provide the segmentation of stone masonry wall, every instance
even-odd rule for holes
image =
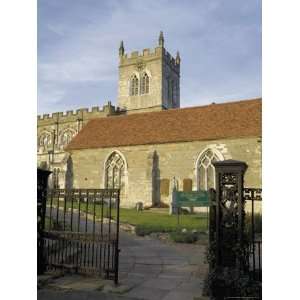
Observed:
[[[152,145],[131,146],[114,148],[75,150],[71,152],[73,167],[74,179],[73,186],[76,188],[104,188],[104,167],[106,159],[113,151],[117,150],[125,157],[128,168],[126,177],[126,195],[124,199],[121,199],[121,206],[126,207],[134,206],[136,202],[141,201],[146,205],[151,205],[153,200],[153,186],[158,186],[153,184],[153,160],[154,150],[157,154],[157,162],[158,174],[156,180],[161,182],[164,179],[169,179],[169,196],[161,196],[160,202],[170,203],[173,180],[175,176],[179,190],[183,190],[183,179],[192,179],[193,190],[197,190],[196,171],[196,161],[202,151],[208,148],[213,149],[222,155],[224,159],[233,159],[245,161],[248,165],[248,169],[245,175],[245,186],[250,187],[261,187],[261,142],[260,138],[252,137],[254,138],[231,139],[212,141],[203,141],[179,143]]]
[[[162,48],[156,48],[154,53],[151,53],[149,49],[145,49],[141,55],[137,52],[131,53],[130,57],[124,56],[120,58],[119,73],[118,107],[128,110],[146,108],[150,107],[161,106],[162,91],[161,87],[162,77]],[[150,78],[150,85],[149,94],[130,96],[129,93],[131,77],[135,74],[138,78],[140,83],[141,77],[144,72],[146,72]]]
[[[154,50],[144,49],[142,53],[135,51],[129,55],[125,54],[120,56],[119,69],[118,102],[119,107],[128,111],[141,112],[145,110],[153,111],[154,110],[166,108],[179,107],[180,105],[179,81],[180,65],[176,63],[174,58],[162,47],[156,47]],[[142,75],[146,72],[150,79],[149,90],[149,94],[130,95],[130,81],[133,75],[136,75],[140,83]],[[170,103],[167,98],[168,90],[167,81],[172,79],[177,88],[174,103]]]
[[[69,131],[75,135],[86,125],[89,120],[96,118],[103,118],[112,115],[125,113],[122,111],[116,108],[109,103],[102,108],[98,107],[92,107],[90,110],[86,108],[79,109],[75,111],[59,112],[50,114],[45,114],[37,117],[37,164],[39,167],[46,168],[52,171],[55,167],[60,170],[59,177],[59,184],[61,188],[65,187],[67,167],[67,162],[69,154],[64,151],[65,144],[62,143],[62,137],[65,131]],[[46,134],[50,136],[51,143],[45,145],[39,145],[40,137]],[[49,151],[53,151],[53,155],[49,155]]]

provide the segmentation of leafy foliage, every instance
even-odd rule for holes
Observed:
[[[175,230],[175,228],[169,226],[164,226],[157,224],[158,225],[150,224],[138,224],[137,226],[136,224],[135,231],[136,235],[141,236],[150,235],[148,234],[154,233],[158,233],[171,232]]]
[[[247,273],[238,273],[236,268],[227,268],[218,268],[211,270],[206,280],[205,292],[213,299],[224,299],[224,297],[235,297],[233,296],[242,297],[254,297],[261,298],[261,282],[254,282]]]
[[[197,233],[194,233],[190,231],[183,232],[181,231],[174,231],[176,232],[171,232],[170,235],[171,239],[175,242],[180,243],[193,243],[197,241],[198,239],[198,237]]]

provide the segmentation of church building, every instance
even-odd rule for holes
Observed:
[[[161,31],[156,49],[145,49],[141,52],[126,53],[122,41],[119,50],[119,74],[117,107],[113,106],[110,102],[101,109],[97,107],[48,115],[38,116],[38,165],[53,171],[52,179],[49,184],[53,187],[66,188],[121,188],[121,207],[133,207],[138,201],[147,206],[170,203],[172,190],[174,183],[179,190],[190,191],[215,187],[213,162],[228,159],[243,160],[249,165],[245,175],[245,187],[261,187],[261,98],[186,108],[180,108],[180,68],[181,60],[178,51],[174,59],[164,48],[164,38]]]

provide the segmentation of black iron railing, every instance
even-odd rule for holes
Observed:
[[[45,217],[46,205],[47,185],[48,177],[51,172],[46,170],[40,169],[38,167],[37,172],[37,272],[39,275],[43,273],[45,269],[44,258],[44,242],[43,244],[44,238]]]
[[[46,222],[44,236],[44,247],[46,255],[46,267],[48,271],[57,269],[70,270],[80,273],[93,273],[118,282],[119,234],[119,190],[111,189],[73,189],[69,190],[61,189],[54,189],[48,191],[46,206]]]
[[[262,245],[261,234],[262,236],[261,215],[262,189],[258,188],[244,188],[244,197],[246,208],[250,209],[248,226],[247,231],[249,242],[249,259],[248,264],[249,272],[251,272],[253,280],[260,281],[262,280]]]

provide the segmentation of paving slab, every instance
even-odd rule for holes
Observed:
[[[179,286],[182,281],[180,279],[176,278],[152,278],[154,279],[149,279],[145,281],[141,284],[141,287],[150,287],[148,288],[158,287],[163,290],[167,290],[170,291],[174,289]]]
[[[117,295],[107,294],[101,292],[93,291],[89,292],[83,291],[60,291],[48,289],[38,290],[37,299],[40,300],[140,300],[140,299],[132,297],[121,296]]]
[[[161,265],[163,263],[163,259],[162,259],[159,257],[137,257],[135,261],[135,264],[153,265]]]
[[[194,300],[197,296],[201,296],[202,292],[198,293],[200,294],[196,294],[193,292],[187,292],[177,291],[173,291],[169,293],[164,297],[160,300]]]
[[[164,298],[169,292],[168,290],[164,290],[153,287],[150,288],[148,287],[139,286],[139,287],[133,289],[126,294],[127,297],[134,297],[139,299],[148,300],[160,300]]]
[[[71,275],[69,276],[65,276],[52,280],[47,286],[47,287],[51,287],[57,289],[71,290],[78,291],[91,291],[100,290],[104,287],[105,283],[105,281],[104,281],[99,278],[95,278],[85,277],[77,275]]]
[[[191,278],[190,276],[183,276],[182,274],[178,274],[166,273],[163,272],[159,274],[157,278],[165,279],[176,280],[176,279],[182,282],[187,281],[185,282],[189,282]]]
[[[183,282],[176,287],[176,291],[183,292],[192,292],[197,294],[198,293],[202,292],[204,284],[203,281],[192,280],[192,281],[187,282]]]

